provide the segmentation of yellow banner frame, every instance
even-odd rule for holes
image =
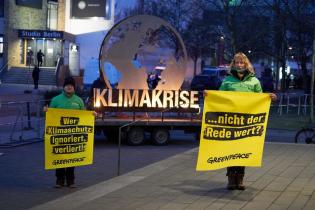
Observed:
[[[45,128],[45,169],[51,169],[71,167],[78,166],[93,164],[94,131],[94,118],[93,111],[48,108],[46,113]]]
[[[230,91],[207,91],[207,95],[204,103],[202,123],[200,139],[200,144],[196,169],[197,171],[214,170],[231,166],[253,166],[260,167],[262,162],[262,157],[270,104],[271,100],[269,94],[263,93],[234,92]]]

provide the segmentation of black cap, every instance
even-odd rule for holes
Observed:
[[[72,85],[75,89],[75,81],[73,77],[68,77],[66,78],[65,78],[63,87],[65,87],[67,85]]]

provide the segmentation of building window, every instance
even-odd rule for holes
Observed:
[[[4,51],[3,46],[3,38],[4,40],[2,33],[0,36],[0,57],[4,56],[3,55],[3,49]]]
[[[19,52],[20,56],[20,64],[24,64],[25,62],[25,58],[24,60],[25,56],[25,41],[24,39],[20,39],[19,44],[20,50],[20,54]]]
[[[49,1],[47,5],[47,29],[52,30],[57,30],[58,22],[58,3],[57,3],[53,1]]]
[[[4,1],[2,0],[0,0],[0,17],[4,17]]]
[[[107,0],[106,2],[105,9],[106,13],[106,17],[105,18],[109,20],[110,20],[112,16],[112,12],[111,8],[112,0]]]

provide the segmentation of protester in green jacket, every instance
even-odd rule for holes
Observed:
[[[71,77],[69,77],[65,79],[63,87],[63,92],[52,99],[52,100],[49,107],[53,108],[68,109],[84,110],[85,109],[84,104],[82,99],[75,94],[75,80]],[[55,174],[57,178],[55,187],[60,188],[64,186],[66,181],[67,186],[70,187],[74,187],[74,182],[75,178],[74,171],[74,167],[69,167],[67,168],[62,168],[56,169],[56,173]]]
[[[74,90],[75,88],[75,80],[71,77],[69,77],[65,79],[63,92],[52,99],[52,100],[49,107],[54,108],[67,109],[71,109],[84,110],[85,108],[83,100],[75,94]]]
[[[246,55],[243,53],[236,53],[230,65],[230,71],[231,75],[226,77],[223,81],[219,89],[219,90],[228,91],[250,92],[254,92],[261,93],[262,89],[259,80],[255,76],[254,69]],[[238,166],[234,167],[228,167],[227,170],[228,182],[227,189],[232,190],[238,189],[239,190],[245,190],[245,187],[243,183],[243,180],[245,172],[245,167]],[[271,100],[275,101],[278,97],[273,93],[269,93]]]
[[[226,77],[222,83],[219,89],[219,90],[228,91],[250,92],[258,92],[258,93],[262,92],[260,81],[256,78],[254,73],[245,70],[243,74],[243,71],[242,73],[238,72],[237,68],[232,68],[230,72],[232,74],[231,75]]]

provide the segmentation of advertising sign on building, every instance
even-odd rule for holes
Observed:
[[[38,38],[57,39],[63,39],[63,32],[61,31],[54,31],[36,30],[18,30],[18,37],[23,38]]]
[[[105,13],[105,9],[106,1],[102,0],[72,0],[71,3],[71,18],[79,18],[77,19],[84,18],[98,17],[102,17],[104,18],[106,14]]]

